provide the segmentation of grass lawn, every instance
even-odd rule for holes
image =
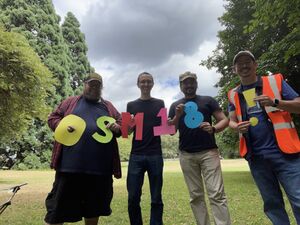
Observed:
[[[12,201],[12,205],[8,207],[0,217],[0,225],[42,225],[45,212],[44,201],[47,194],[50,191],[54,177],[54,171],[0,171],[0,190],[10,186],[27,182],[28,184],[21,189]],[[262,201],[250,173],[246,162],[242,159],[237,160],[222,160],[222,165],[225,185],[225,189],[228,199],[231,216],[233,225],[267,225],[271,224],[264,214],[262,206]],[[190,208],[188,192],[182,175],[178,161],[165,161],[163,195],[164,205],[164,223],[167,225],[191,225],[195,224],[193,216]],[[128,225],[129,223],[127,212],[127,199],[126,182],[127,164],[123,162],[123,178],[120,180],[114,180],[114,197],[111,205],[113,212],[111,216],[100,218],[100,224],[115,225]],[[144,222],[144,224],[149,224],[150,200],[148,181],[146,178],[143,189],[142,202],[141,204]],[[0,203],[4,202],[11,194],[3,191],[0,194]],[[297,225],[293,218],[290,206],[285,197],[288,212],[292,220],[292,224]],[[84,222],[72,223],[78,225]]]

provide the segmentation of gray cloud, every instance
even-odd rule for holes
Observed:
[[[153,0],[149,1],[131,0],[107,0],[93,4],[82,19],[82,27],[89,45],[89,55],[91,59],[98,60],[105,58],[122,65],[123,64],[133,63],[145,65],[159,65],[168,59],[171,55],[176,54],[190,55],[196,52],[199,46],[203,41],[215,38],[216,32],[219,26],[217,19],[223,10],[220,0],[191,0],[187,1],[177,0],[167,0],[163,1]]]
[[[141,0],[78,0],[75,5],[73,0],[52,0],[58,12],[63,17],[68,11],[72,11],[76,16],[81,24],[81,29],[85,34],[89,50],[89,60],[96,71],[103,75],[104,81],[103,97],[112,101],[119,111],[125,111],[127,102],[139,97],[140,92],[136,85],[137,75],[143,71],[147,71],[153,74],[155,81],[151,96],[164,99],[167,108],[175,100],[182,97],[178,82],[178,75],[186,71],[192,71],[198,74],[198,94],[215,96],[218,90],[212,86],[217,82],[218,74],[214,71],[199,66],[199,62],[207,57],[215,47],[217,42],[216,34],[220,27],[217,17],[221,16],[223,11],[223,0],[189,0],[185,1],[179,0],[153,0],[149,1]]]

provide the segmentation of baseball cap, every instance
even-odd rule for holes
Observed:
[[[197,80],[197,77],[195,73],[192,73],[188,71],[184,73],[179,75],[179,81],[181,82],[188,78],[192,78],[196,80]]]
[[[255,57],[254,56],[250,51],[245,50],[243,51],[239,51],[234,57],[233,61],[233,65],[236,63],[237,59],[241,56],[247,56],[251,57],[252,60],[255,61]]]
[[[89,73],[85,79],[84,77],[84,82],[88,82],[93,80],[97,80],[101,82],[102,84],[102,76],[96,73],[90,73],[90,75]]]

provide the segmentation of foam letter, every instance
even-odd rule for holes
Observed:
[[[128,128],[133,128],[135,125],[135,140],[142,140],[143,134],[143,123],[144,113],[138,113],[132,118],[131,114],[128,112],[122,112],[122,127],[121,125],[122,137],[124,138],[128,138]]]
[[[78,142],[82,135],[86,127],[86,124],[84,120],[76,115],[70,114],[62,119],[56,128],[54,133],[54,137],[56,141],[66,146],[70,146],[74,145]],[[68,128],[69,126],[73,127],[74,131],[69,133]]]
[[[104,122],[114,123],[116,120],[114,118],[107,116],[101,116],[103,117],[99,117],[96,122],[98,127],[106,134],[103,136],[95,132],[92,136],[95,140],[101,143],[106,143],[110,142],[113,136],[112,131],[110,129],[106,128],[106,123]]]
[[[175,134],[176,130],[174,125],[168,125],[167,120],[167,108],[161,108],[158,114],[156,115],[159,117],[161,117],[161,126],[157,126],[153,127],[154,136],[157,136],[165,134]]]

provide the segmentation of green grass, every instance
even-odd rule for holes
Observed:
[[[50,191],[54,177],[54,171],[0,171],[0,189],[6,188],[12,185],[28,182],[17,194],[13,200],[12,205],[8,207],[0,217],[0,225],[42,225],[45,212],[44,201],[47,194]],[[225,189],[228,199],[230,212],[233,225],[268,225],[271,223],[264,214],[262,206],[262,201],[245,161],[241,160],[222,160],[223,175],[225,184]],[[167,225],[190,225],[195,224],[193,216],[190,208],[188,192],[182,175],[178,161],[166,161],[164,169],[164,184],[163,189],[164,211],[164,223]],[[116,225],[128,225],[129,223],[127,212],[127,198],[126,183],[127,163],[123,163],[123,178],[119,180],[114,180],[114,197],[111,205],[113,212],[111,216],[107,217],[101,217],[99,224]],[[148,182],[149,180],[145,179],[141,204],[144,224],[149,224],[150,201]],[[0,203],[4,202],[10,195],[5,192],[0,192]],[[292,220],[292,224],[296,225],[290,207],[285,197],[288,212]],[[83,222],[73,223],[79,225],[83,224]]]

